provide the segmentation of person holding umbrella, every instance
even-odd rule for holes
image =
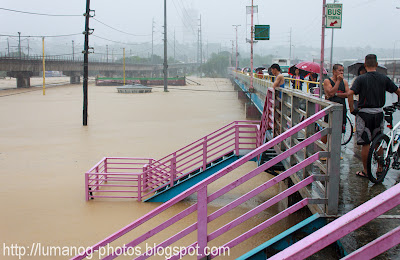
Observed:
[[[297,80],[292,81],[292,87],[295,89],[303,90],[302,89],[303,82],[299,80],[304,80],[304,78],[300,73],[300,71],[297,67],[295,70],[295,74],[293,76],[294,80],[295,79]]]
[[[364,64],[362,65],[358,68],[357,75],[352,81],[351,84],[352,87],[354,83],[358,76],[362,75],[368,72],[366,70]],[[354,95],[354,109],[357,109],[358,107],[358,105],[359,95]]]

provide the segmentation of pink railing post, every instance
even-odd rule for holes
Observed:
[[[85,175],[85,197],[87,202],[89,199],[89,186],[88,188],[89,184],[89,173],[86,172]]]
[[[107,173],[107,165],[108,161],[107,163],[107,158],[105,158],[104,161],[104,173]],[[105,179],[105,182],[107,182],[108,175],[106,174],[104,175]]]
[[[205,136],[203,142],[203,171],[205,171],[207,166],[207,136]]]
[[[207,230],[207,187],[205,184],[197,193],[197,228],[198,254],[197,259],[207,259],[205,253],[205,249],[207,246],[207,235],[208,237]]]
[[[176,178],[176,153],[175,151],[172,155],[171,162],[170,161],[171,166],[169,167],[171,167],[170,178],[171,178],[170,183],[170,187],[173,187],[174,186],[174,182]]]
[[[235,153],[238,157],[239,153],[239,127],[238,122],[235,122]]]
[[[149,165],[147,164],[146,163],[143,167],[143,175],[142,173],[143,177],[142,179],[143,181],[143,190],[145,191],[147,189],[148,173]]]
[[[141,194],[142,180],[140,173],[138,176],[138,192],[137,196],[138,196],[137,198],[140,203],[141,201],[142,192]]]
[[[96,185],[94,189],[92,190],[96,190],[99,189],[99,186],[98,186],[100,182],[99,181],[100,177],[99,172],[99,166],[96,166],[95,170],[96,174],[96,178],[95,185]]]

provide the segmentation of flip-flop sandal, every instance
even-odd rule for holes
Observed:
[[[368,178],[367,174],[362,171],[357,171],[356,174],[357,176],[365,178]]]

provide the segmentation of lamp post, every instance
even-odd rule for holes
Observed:
[[[395,81],[395,76],[396,66],[395,55],[396,43],[400,41],[398,40],[397,39],[394,43],[393,52],[393,76],[392,80]],[[399,7],[395,7],[398,9],[400,9]]]
[[[240,25],[232,25],[235,27],[236,33],[236,56],[235,54],[236,58],[236,65],[235,69],[236,73],[236,79],[237,77],[238,61],[238,34],[237,32],[238,26],[242,26]]]

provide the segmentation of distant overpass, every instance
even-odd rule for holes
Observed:
[[[28,57],[26,56],[21,58],[15,57],[0,57],[0,71],[6,71],[8,76],[13,77],[17,79],[17,87],[30,87],[30,77],[39,75],[39,72],[43,72],[43,61],[41,57]],[[69,76],[71,83],[80,83],[80,78],[83,74],[83,60],[60,59],[54,58],[45,58],[45,71],[62,71],[64,75]],[[163,74],[163,64],[131,64],[125,63],[125,72],[127,77],[161,77]],[[109,77],[123,74],[123,63],[103,62],[89,61],[89,72],[95,73]],[[179,75],[186,75],[187,72],[192,71],[200,65],[197,63],[180,63],[178,64],[172,64],[168,65],[169,74],[174,76]]]

